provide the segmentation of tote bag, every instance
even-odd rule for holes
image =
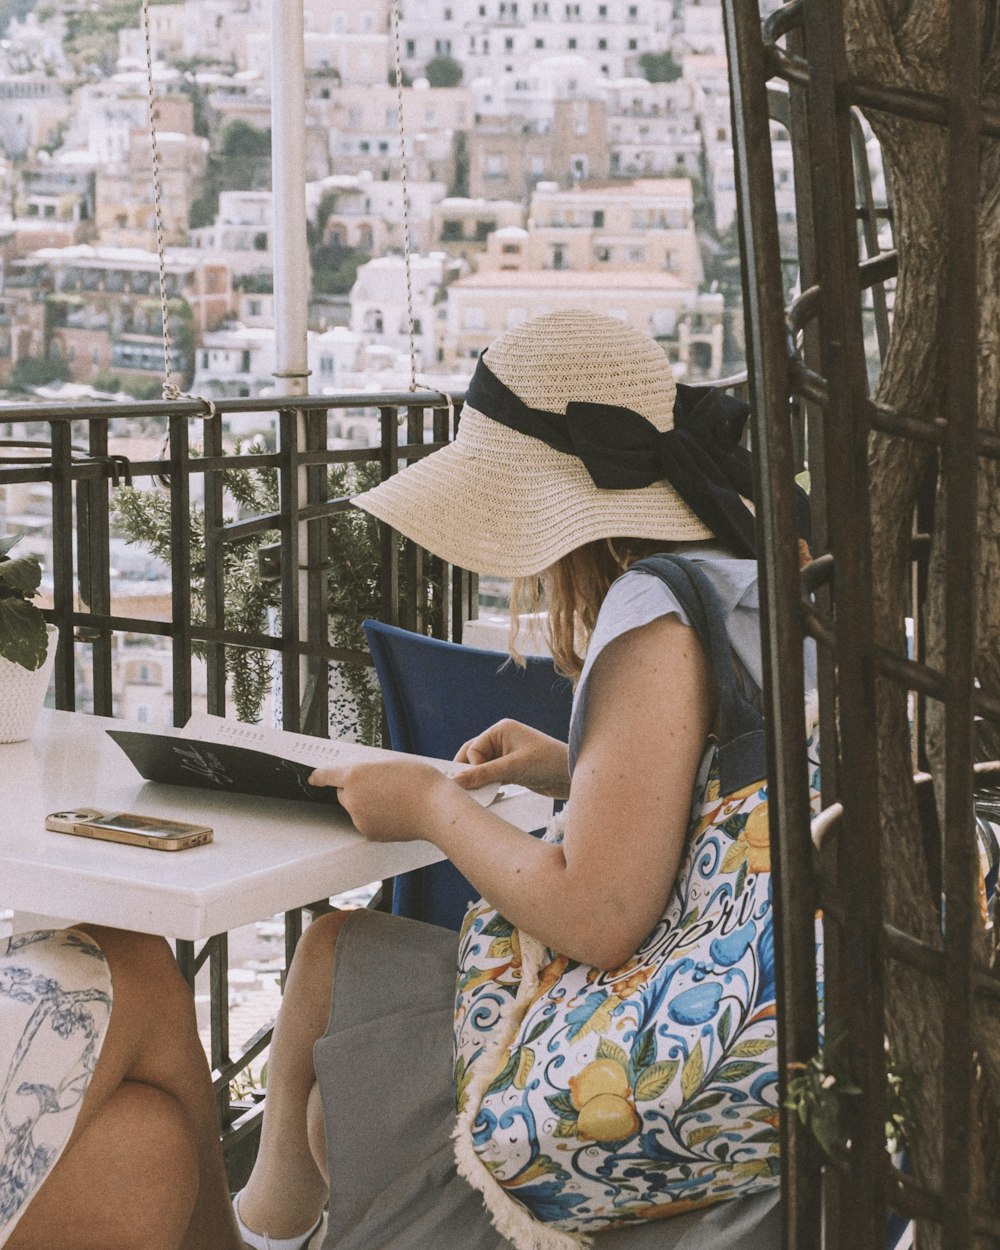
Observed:
[[[719,599],[710,580],[695,562],[676,556],[656,556],[632,566],[667,581],[710,655],[720,690],[720,734],[705,752],[694,789],[686,850],[664,913],[635,954],[620,968],[606,972],[561,956],[519,931],[483,900],[470,906],[460,937],[455,1023],[456,1158],[460,1173],[482,1193],[499,1232],[523,1250],[558,1250],[587,1243],[587,1234],[668,1216],[777,1185],[779,1167],[778,1080],[772,901],[762,716],[736,675]],[[812,806],[818,806],[818,744],[809,739]],[[550,842],[561,839],[561,815],[545,835]]]

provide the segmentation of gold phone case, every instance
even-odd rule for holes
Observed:
[[[45,826],[50,831],[166,851],[174,851],[209,843],[213,838],[213,830],[209,827],[125,812],[108,813],[97,809],[83,808],[52,813],[46,817]]]

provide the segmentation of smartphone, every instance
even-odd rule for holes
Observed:
[[[53,812],[46,817],[45,826],[47,830],[167,851],[174,851],[211,842],[214,834],[210,827],[124,812],[106,812],[90,808]]]

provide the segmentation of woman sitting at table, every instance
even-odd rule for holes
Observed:
[[[473,380],[455,443],[417,462],[355,501],[423,546],[459,566],[519,578],[523,590],[544,583],[555,657],[577,683],[569,746],[509,721],[486,730],[459,753],[472,766],[457,785],[430,766],[403,759],[314,773],[314,784],[334,786],[360,833],[375,840],[426,839],[440,848],[516,931],[506,944],[551,951],[543,977],[575,964],[596,979],[628,962],[663,916],[688,842],[690,814],[720,698],[711,663],[668,586],[629,567],[652,552],[685,552],[726,599],[725,628],[745,674],[760,685],[759,625],[749,481],[708,480],[696,454],[676,482],[658,453],[653,477],[636,470],[623,422],[658,446],[673,426],[675,389],[667,357],[656,343],[617,320],[570,310],[526,322],[491,344]],[[457,1144],[453,1075],[458,936],[433,926],[363,909],[320,918],[306,929],[289,972],[270,1055],[265,1116],[257,1163],[245,1189],[228,1205],[209,1078],[189,995],[163,942],[88,928],[16,941],[0,966],[0,1038],[12,1057],[4,1100],[0,1241],[12,1250],[235,1250],[243,1241],[255,1250],[541,1250],[581,1242],[525,1212],[514,1218],[472,1152],[485,1117]],[[594,1235],[599,1250],[771,1250],[779,1244],[777,1174],[766,1164],[740,1176],[743,1196],[691,1211],[683,1190],[661,1192],[634,1224]],[[570,801],[554,837],[539,841],[494,816],[464,791],[490,781],[520,784]],[[617,1085],[625,1070],[612,1058],[577,1101],[633,1117],[633,1092]],[[742,840],[743,879],[764,871],[758,832]],[[701,1028],[706,996],[698,986],[686,1018]],[[641,1158],[643,1144],[631,1119],[621,1126]],[[607,481],[610,459],[625,467],[626,483]],[[761,1136],[774,1104],[763,1108],[752,1128]],[[609,1126],[577,1136],[608,1141]],[[739,959],[727,932],[723,961]],[[557,1207],[566,1191],[548,1182]]]
[[[530,938],[549,954],[538,994],[576,960],[597,979],[628,962],[664,913],[687,842],[696,781],[716,719],[718,692],[711,665],[667,585],[628,567],[641,557],[664,550],[687,553],[727,599],[729,638],[746,671],[760,684],[759,620],[748,466],[735,482],[707,482],[694,455],[679,487],[665,468],[637,482],[634,464],[624,466],[629,484],[609,484],[605,454],[629,461],[629,442],[615,428],[626,421],[656,445],[674,423],[675,386],[667,358],[657,343],[617,320],[571,310],[530,320],[493,342],[480,361],[454,443],[416,462],[354,502],[440,557],[464,568],[522,580],[514,598],[543,581],[555,657],[577,684],[569,746],[521,725],[503,721],[467,744],[458,757],[474,766],[455,784],[429,765],[405,760],[318,770],[312,783],[334,787],[359,831],[375,840],[427,839],[447,855],[497,912],[512,965]],[[236,1205],[246,1243],[260,1250],[451,1250],[537,1250],[588,1243],[518,1211],[471,1152],[504,1116],[490,1112],[456,1130],[453,1037],[460,938],[433,926],[365,909],[323,917],[307,928],[289,973],[270,1055],[263,1132],[256,1166]],[[596,1232],[592,1244],[602,1250],[769,1250],[779,1244],[777,1173],[755,1162],[750,1195],[690,1212],[681,1186],[631,1214],[629,1227]],[[463,790],[489,782],[516,783],[568,801],[562,842],[536,840],[483,809]],[[619,1116],[621,1128],[591,1129],[590,1138],[630,1137],[630,1150],[644,1150],[622,1068],[613,1058],[592,1066],[591,1108]],[[534,1182],[564,1214],[580,1188],[552,1178],[585,1143],[563,1141]],[[526,1103],[529,1084],[562,1059],[538,1043],[534,1067],[518,1086],[516,1054],[506,1068]],[[459,995],[485,971],[465,968]],[[759,1123],[778,1118],[774,1100],[757,1113]],[[328,1202],[329,1230],[319,1231]]]
[[[192,996],[165,940],[89,925],[64,930],[31,932],[0,940],[0,1198],[0,1245],[8,1250],[243,1250],[227,1188],[209,1069],[196,1025]]]

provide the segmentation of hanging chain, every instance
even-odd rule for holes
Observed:
[[[212,400],[182,392],[172,379],[172,346],[170,334],[166,282],[166,267],[158,141],[156,129],[156,113],[149,13],[149,0],[142,0],[142,19],[146,59],[148,108],[155,223],[159,274],[159,286],[164,364],[164,380],[161,393],[165,400],[198,399],[206,406],[206,417],[216,417],[216,407]],[[169,442],[169,429],[164,439],[164,453]]]
[[[399,0],[392,0],[392,15],[394,30],[394,56],[400,153],[399,157],[402,193],[403,221],[403,241],[407,304],[408,340],[410,363],[410,391],[415,392],[418,388],[413,306],[413,286],[410,241],[410,206],[404,120],[403,115],[403,98]]]
[[[163,398],[169,400],[181,398],[181,392],[172,380],[172,348],[170,335],[166,288],[165,245],[162,218],[162,197],[160,175],[160,163],[156,125],[156,115],[149,13],[149,0],[142,0],[142,20],[145,44],[149,126],[151,151],[155,225],[159,266],[159,287],[162,327],[164,366]]]

